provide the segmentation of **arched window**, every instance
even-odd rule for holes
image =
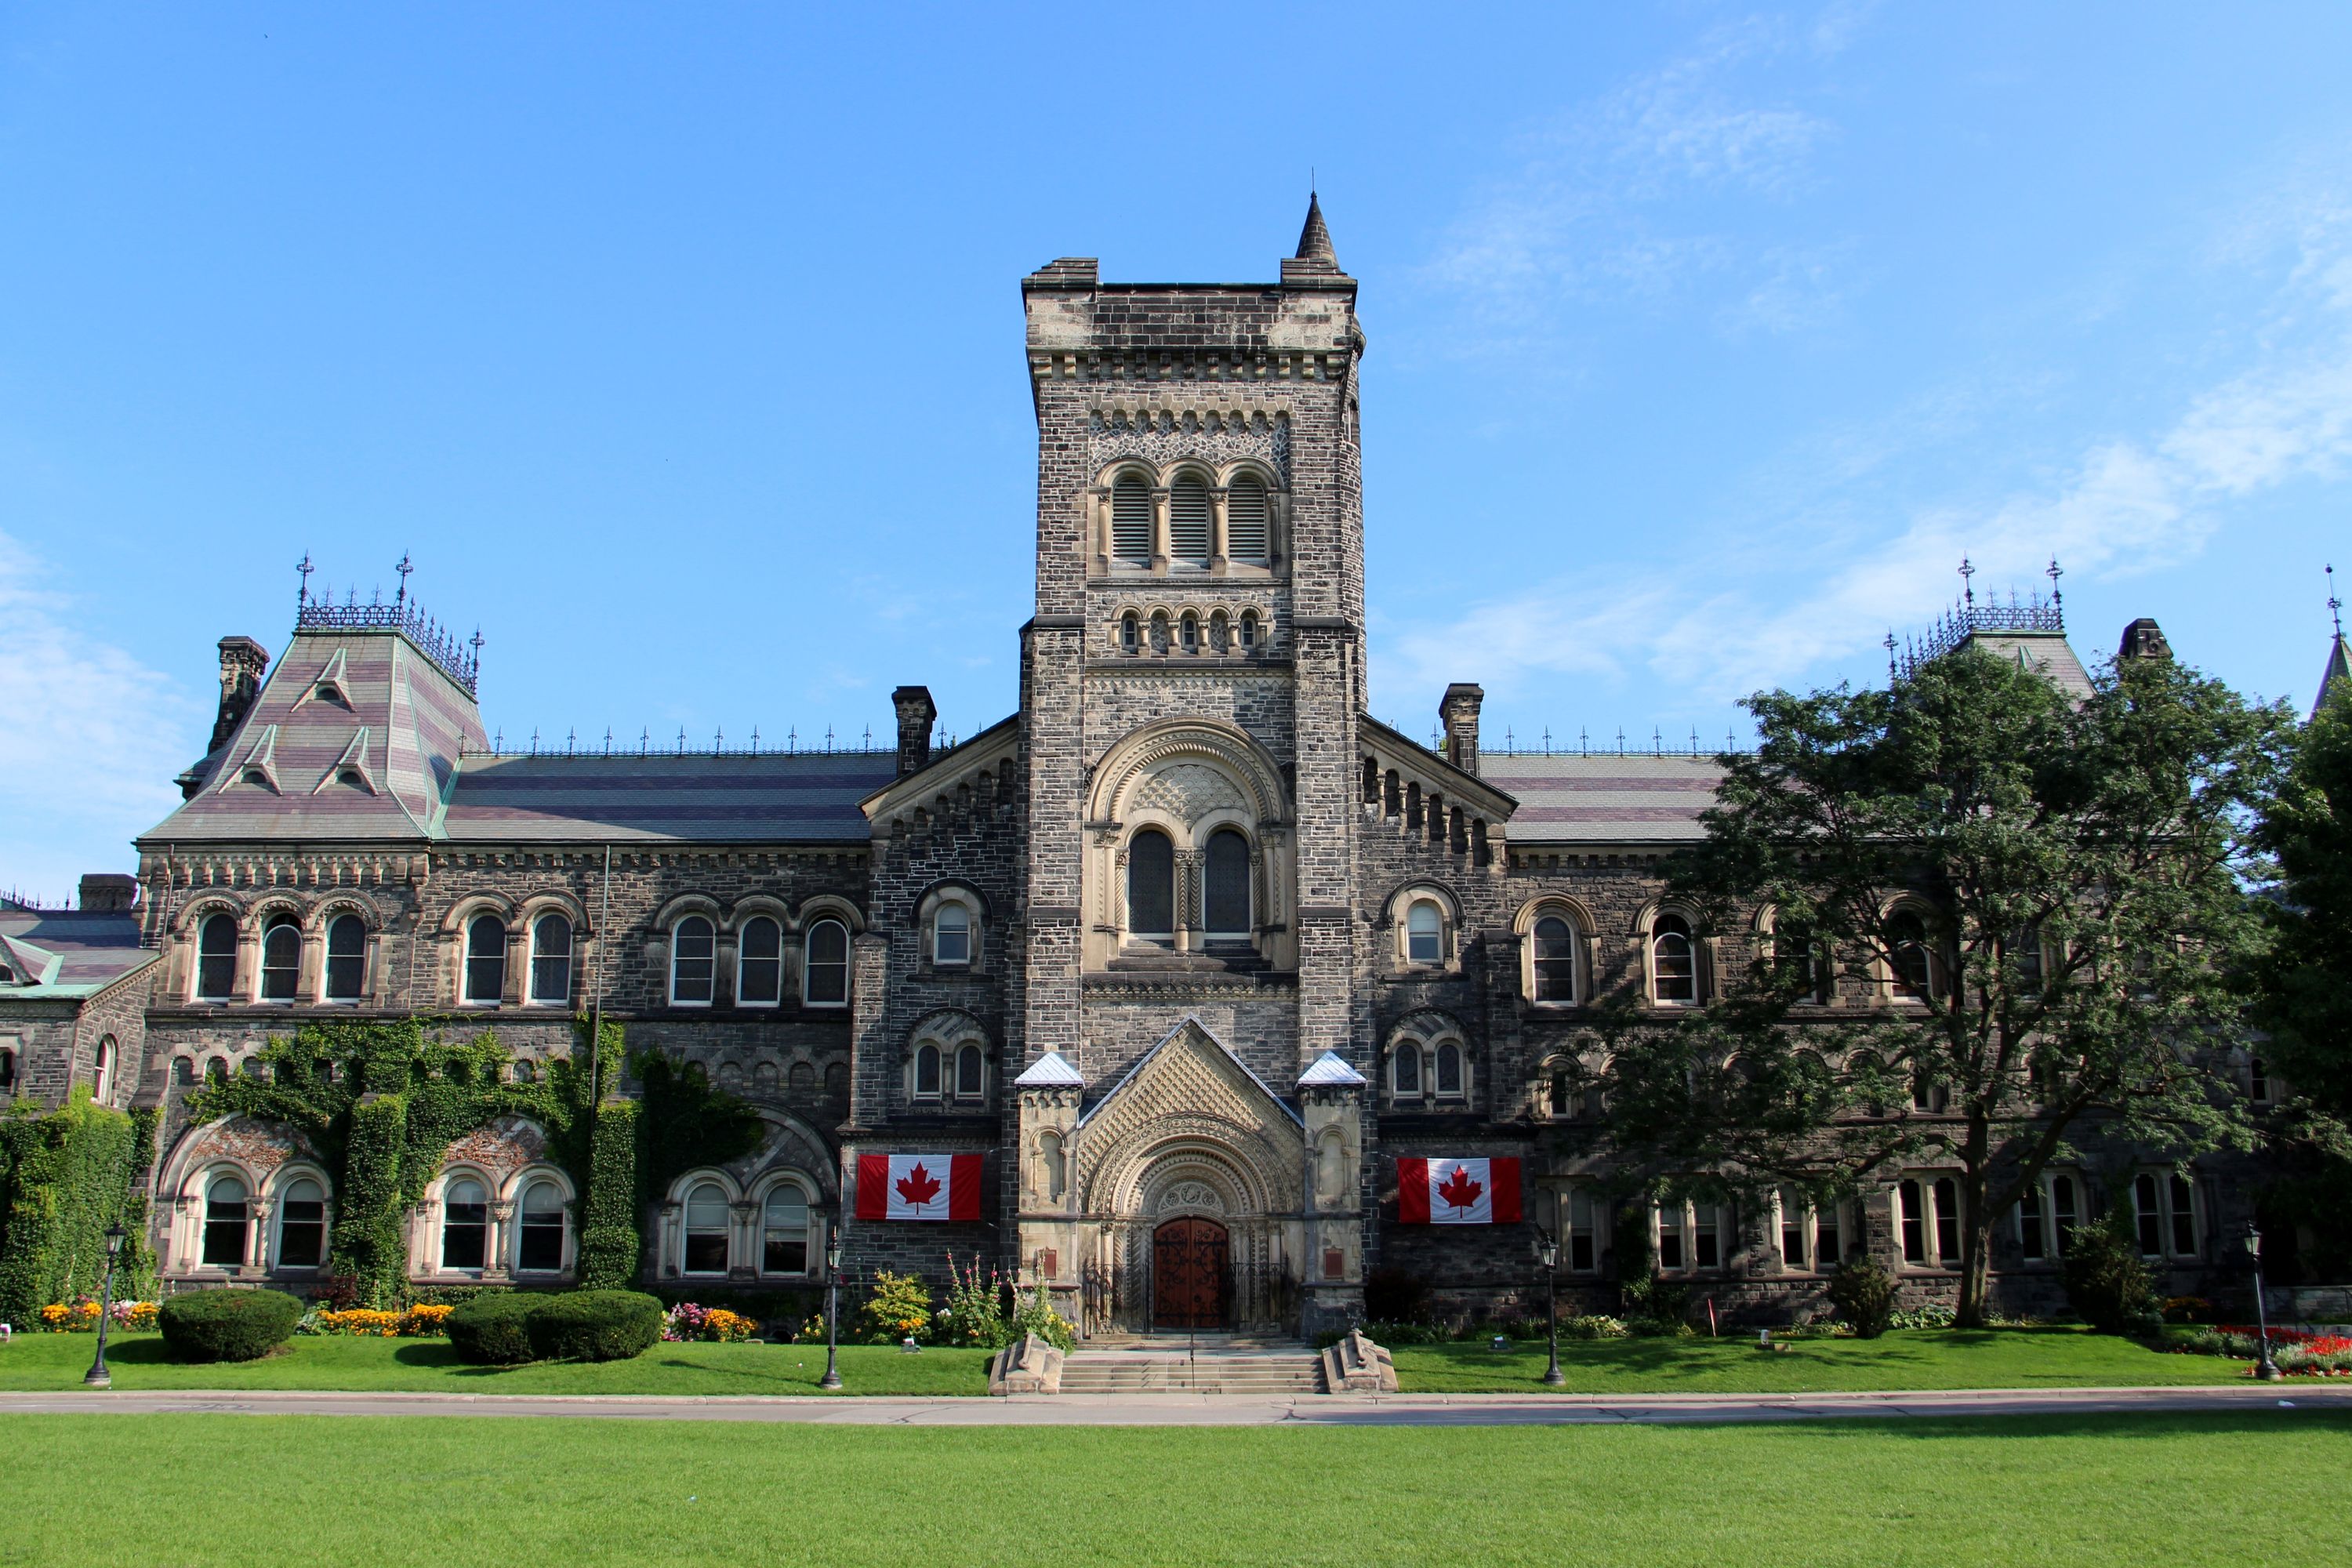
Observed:
[[[1171,939],[1174,930],[1174,861],[1172,842],[1165,833],[1149,827],[1135,834],[1129,845],[1128,925],[1131,936]]]
[[[172,1070],[172,1080],[174,1085],[184,1087],[193,1087],[197,1079],[195,1067],[192,1058],[183,1056],[174,1058]]]
[[[301,931],[299,924],[290,915],[273,918],[266,931],[262,947],[261,999],[268,1002],[290,1003],[297,999],[301,955]]]
[[[1559,915],[1545,915],[1536,921],[1533,931],[1532,972],[1534,1000],[1540,1003],[1572,1004],[1575,1000],[1575,931],[1570,922]]]
[[[362,998],[364,985],[366,926],[360,915],[345,913],[331,920],[327,926],[325,997],[330,1002],[357,1002]]]
[[[1659,915],[1654,923],[1651,941],[1654,999],[1661,1004],[1689,1005],[1697,1002],[1696,957],[1689,925],[1682,916],[1669,913]]]
[[[967,1043],[957,1051],[956,1065],[955,1092],[958,1099],[975,1100],[982,1098],[984,1092],[984,1059],[981,1047]]]
[[[497,1005],[502,999],[505,983],[507,934],[502,918],[493,914],[482,914],[468,924],[464,1002],[477,1005]]]
[[[1152,558],[1153,512],[1150,490],[1140,479],[1129,475],[1116,481],[1112,493],[1112,555],[1123,563],[1147,565]]]
[[[1214,831],[1207,841],[1204,866],[1204,925],[1208,936],[1246,940],[1251,932],[1252,914],[1250,855],[1247,841],[1241,833],[1229,827]]]
[[[772,1188],[766,1196],[762,1213],[761,1271],[768,1274],[802,1275],[807,1273],[810,1256],[810,1206],[807,1194],[796,1185],[787,1183]]]
[[[936,1045],[926,1043],[919,1046],[915,1053],[913,1093],[917,1099],[935,1100],[940,1097],[942,1090],[941,1052]]]
[[[2077,1190],[2074,1179],[2067,1174],[2044,1173],[2038,1185],[2027,1187],[2017,1207],[2021,1256],[2030,1262],[2063,1258],[2067,1250],[2069,1235],[2078,1223]]]
[[[1438,1099],[1459,1099],[1465,1096],[1463,1054],[1458,1043],[1450,1040],[1440,1043],[1435,1054],[1435,1089]]]
[[[237,940],[236,918],[225,912],[207,916],[199,927],[196,995],[199,1000],[223,1002],[233,999]]]
[[[1187,564],[1206,567],[1211,552],[1212,525],[1210,498],[1206,486],[1196,477],[1189,475],[1178,479],[1170,490],[1170,529],[1171,559]]]
[[[936,964],[945,967],[968,967],[971,962],[971,952],[970,911],[959,903],[941,903],[935,915],[933,925],[933,958]]]
[[[0,1092],[13,1093],[16,1086],[17,1070],[17,1058],[15,1049],[0,1048]],[[179,1058],[179,1065],[186,1065],[187,1058]],[[180,1079],[184,1082],[190,1079]]]
[[[511,1063],[510,1080],[519,1084],[530,1084],[538,1081],[538,1068],[535,1063],[528,1059],[521,1059]]]
[[[715,931],[710,920],[699,915],[689,915],[678,921],[673,930],[670,999],[672,1005],[706,1006],[712,1001],[715,972]]]
[[[1442,910],[1433,900],[1420,900],[1410,906],[1407,916],[1407,957],[1411,963],[1433,965],[1442,963]]]
[[[846,1005],[848,989],[848,933],[845,924],[827,918],[810,926],[806,941],[806,959],[804,975],[804,1002],[812,1006],[835,1006]]]
[[[1930,958],[1923,922],[1917,915],[1907,911],[1896,915],[1887,923],[1886,931],[1890,959],[1889,972],[1892,993],[1898,1000],[1923,1001],[1928,997],[1931,982]]]
[[[1261,623],[1257,611],[1245,609],[1240,616],[1238,626],[1238,645],[1244,652],[1255,650],[1260,643]]]
[[[1140,624],[1137,614],[1130,610],[1121,616],[1118,626],[1118,642],[1121,651],[1128,654],[1133,654],[1139,651],[1140,645]]]
[[[1150,646],[1154,654],[1166,654],[1171,647],[1171,622],[1167,611],[1162,610],[1152,613],[1150,624]]]
[[[1565,1068],[1555,1068],[1549,1072],[1547,1113],[1553,1117],[1566,1117],[1572,1114],[1573,1100],[1573,1078]]]
[[[723,1189],[715,1183],[705,1182],[690,1190],[685,1204],[682,1269],[686,1274],[723,1275],[730,1269],[729,1205]]]
[[[1265,488],[1256,477],[1244,474],[1234,479],[1228,490],[1227,511],[1227,559],[1238,563],[1265,565],[1269,558],[1268,505]]]
[[[116,1038],[110,1034],[100,1037],[96,1049],[93,1070],[92,1098],[99,1105],[106,1105],[112,1095],[117,1052]]]
[[[206,1187],[201,1260],[205,1267],[236,1268],[245,1262],[247,1230],[247,1188],[242,1180],[235,1175],[223,1174],[214,1177]]]
[[[738,1005],[749,1006],[773,1006],[780,1003],[782,995],[782,926],[775,919],[759,915],[745,921],[740,931],[737,995]]]
[[[1191,611],[1185,611],[1179,620],[1179,645],[1185,654],[1198,654],[1202,647],[1201,626],[1198,616]]]
[[[470,1178],[460,1178],[448,1183],[444,1194],[441,1265],[445,1270],[480,1269],[485,1266],[488,1214],[486,1190],[481,1183]]]
[[[1777,983],[1789,990],[1799,1001],[1818,1001],[1824,1000],[1823,976],[1816,951],[1816,942],[1810,928],[1793,921],[1777,924],[1771,933],[1771,957]]]
[[[290,1183],[282,1191],[278,1206],[278,1263],[282,1268],[318,1268],[325,1261],[325,1209],[323,1190],[318,1181],[304,1176]]]
[[[564,1005],[571,1000],[572,957],[572,926],[567,916],[552,912],[541,915],[531,926],[532,951],[530,978],[530,1001],[542,1005]]]
[[[227,1084],[230,1075],[227,1062],[225,1058],[215,1056],[207,1061],[205,1071],[207,1086],[217,1087]]]
[[[1398,1100],[1419,1100],[1423,1093],[1423,1059],[1421,1048],[1417,1042],[1406,1041],[1399,1044],[1393,1050],[1391,1066],[1393,1090]]]
[[[527,1187],[518,1206],[519,1221],[514,1268],[523,1272],[557,1272],[562,1268],[566,1222],[562,1190],[555,1182],[540,1178]]]

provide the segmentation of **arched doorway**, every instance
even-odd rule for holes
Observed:
[[[1153,1328],[1162,1330],[1219,1331],[1228,1327],[1230,1262],[1229,1237],[1225,1226],[1206,1217],[1184,1216],[1162,1223],[1153,1232]]]

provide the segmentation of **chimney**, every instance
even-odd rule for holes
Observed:
[[[2156,619],[2141,617],[2131,622],[2124,630],[2117,657],[2119,662],[2141,659],[2168,660],[2172,656],[2168,645]]]
[[[223,748],[245,717],[258,692],[269,658],[268,651],[255,640],[239,635],[222,638],[218,644],[221,696],[215,723],[207,749],[207,755]]]
[[[931,731],[938,710],[926,686],[902,686],[894,690],[892,699],[898,721],[898,774],[902,778],[927,766],[929,759]]]
[[[1479,719],[1484,689],[1475,684],[1459,682],[1449,685],[1441,700],[1440,713],[1444,723],[1445,757],[1454,766],[1475,775],[1479,772]]]
[[[138,893],[138,884],[134,877],[125,874],[91,873],[83,875],[79,881],[79,908],[84,911],[127,912],[132,909]]]

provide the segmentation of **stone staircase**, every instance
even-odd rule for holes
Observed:
[[[1323,1358],[1316,1352],[1292,1342],[1220,1338],[1204,1339],[1190,1350],[1183,1342],[1162,1339],[1093,1342],[1066,1356],[1060,1369],[1060,1394],[1192,1393],[1232,1394],[1320,1394],[1326,1392]]]

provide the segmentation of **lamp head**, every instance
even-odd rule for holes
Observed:
[[[1538,1231],[1538,1252],[1540,1259],[1547,1271],[1556,1268],[1559,1250],[1557,1239],[1549,1232]]]
[[[2245,1246],[2250,1256],[2259,1259],[2261,1249],[2261,1233],[2257,1224],[2250,1220],[2246,1225],[2244,1236]]]
[[[108,1258],[111,1260],[119,1257],[127,1234],[119,1222],[110,1226],[103,1237]]]

